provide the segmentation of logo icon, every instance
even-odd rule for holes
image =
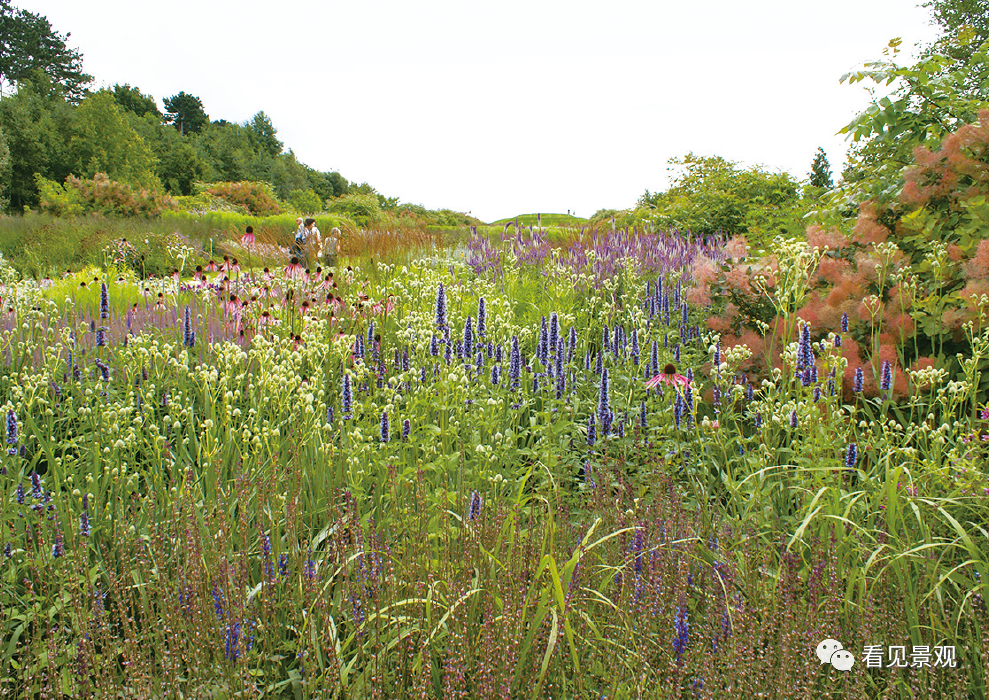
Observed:
[[[849,651],[844,649],[842,643],[833,639],[826,639],[819,643],[816,649],[816,653],[822,664],[829,663],[835,668],[841,671],[847,671],[851,669],[855,662],[854,655]]]

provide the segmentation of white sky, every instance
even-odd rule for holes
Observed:
[[[210,118],[243,122],[262,109],[270,116],[281,140],[305,163],[319,170],[338,170],[352,182],[367,181],[383,194],[428,207],[468,211],[485,221],[531,212],[573,212],[586,217],[601,208],[630,208],[646,189],[659,192],[668,185],[666,160],[693,151],[806,177],[818,145],[824,147],[837,177],[847,144],[836,132],[869,103],[863,87],[838,84],[842,74],[880,56],[890,38],[902,37],[907,50],[936,36],[920,0],[775,0],[686,2],[521,0],[479,3],[468,0],[331,0],[321,3],[240,1],[147,3],[130,0],[14,0],[14,5],[43,15],[83,53],[85,70],[96,78],[96,86],[128,83],[160,100],[184,90],[200,97]]]

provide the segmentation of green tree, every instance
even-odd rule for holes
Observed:
[[[76,109],[66,100],[63,88],[42,71],[36,71],[32,79],[25,79],[19,84],[17,92],[0,100],[0,126],[3,130],[10,155],[10,182],[7,196],[11,207],[17,210],[38,205],[38,192],[36,174],[61,183],[71,171],[67,153],[67,136],[72,130]]]
[[[134,114],[139,117],[149,114],[154,116],[161,122],[163,116],[152,96],[141,93],[139,89],[128,84],[115,84],[111,91],[117,105],[123,110]]]
[[[276,136],[277,132],[270,119],[262,110],[255,114],[251,121],[245,125],[249,130],[252,143],[256,152],[273,157],[278,155],[282,152],[283,144]]]
[[[5,83],[18,86],[26,80],[34,80],[34,71],[41,70],[55,83],[61,85],[66,96],[73,102],[81,100],[85,93],[85,86],[92,81],[92,77],[82,72],[82,56],[77,49],[69,49],[66,44],[69,34],[62,35],[54,31],[47,19],[43,16],[13,7],[8,0],[0,0],[0,87]]]
[[[323,202],[317,193],[311,189],[306,190],[295,190],[289,194],[288,200],[296,212],[310,214],[320,212],[323,208]]]
[[[69,162],[74,173],[90,178],[99,173],[104,173],[112,180],[135,186],[154,187],[159,184],[155,174],[155,157],[148,146],[116,105],[112,94],[107,91],[101,91],[88,95],[77,109],[68,147]]]
[[[764,239],[786,231],[792,234],[797,220],[798,183],[791,175],[782,172],[772,173],[757,167],[742,169],[737,164],[720,157],[702,157],[689,153],[682,158],[670,159],[669,164],[681,170],[670,188],[662,193],[646,192],[639,202],[640,207],[651,210],[650,218],[655,225],[663,229],[675,228],[701,235],[720,233],[727,235],[744,234]]]
[[[201,133],[193,135],[191,142],[209,169],[208,181],[239,181],[248,180],[249,162],[253,155],[250,137],[246,128],[238,124],[226,122],[215,122],[206,126]]]
[[[165,120],[172,125],[183,135],[200,132],[209,122],[209,117],[205,112],[200,98],[183,92],[163,100],[166,111]]]
[[[829,162],[823,148],[819,147],[813,160],[809,177],[809,183],[811,187],[823,189],[827,190],[833,188],[833,180]]]
[[[989,42],[984,41],[973,49],[974,33],[970,27],[953,38],[940,42],[938,51],[925,56],[913,65],[903,65],[898,62],[901,40],[893,39],[884,51],[883,59],[865,64],[863,69],[847,73],[841,80],[850,84],[866,81],[895,88],[890,95],[877,99],[840,131],[854,141],[842,179],[853,192],[842,191],[841,198],[859,201],[873,198],[882,203],[894,200],[901,184],[903,168],[912,163],[914,150],[920,146],[936,148],[944,137],[962,125],[976,121],[979,111],[989,106]],[[951,47],[967,47],[972,50],[968,60],[961,63],[947,54]]]

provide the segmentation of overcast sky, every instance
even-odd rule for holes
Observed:
[[[270,116],[280,138],[303,162],[319,170],[337,170],[352,182],[367,181],[383,194],[428,207],[470,211],[485,222],[529,212],[572,212],[588,217],[600,208],[630,208],[646,189],[660,191],[668,185],[667,159],[693,151],[806,177],[817,146],[824,146],[836,174],[841,171],[846,143],[836,132],[869,103],[863,87],[838,84],[842,74],[880,56],[890,38],[902,37],[907,50],[936,36],[927,12],[913,0],[782,0],[666,2],[505,0],[481,3],[464,0],[331,0],[321,3],[240,1],[146,3],[129,0],[13,0],[15,5],[43,15],[84,54],[84,67],[100,86],[127,83],[160,100],[182,90],[200,97],[210,118],[243,122],[262,109]]]

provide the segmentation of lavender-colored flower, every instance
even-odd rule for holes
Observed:
[[[80,534],[85,537],[89,537],[91,533],[91,529],[89,520],[88,505],[88,494],[83,496],[82,509],[80,516]]]
[[[311,581],[316,578],[316,567],[315,562],[312,557],[312,553],[310,550],[307,555],[307,559],[304,568],[304,574],[305,578]]]
[[[647,426],[647,411],[646,402],[642,400],[640,408],[640,425],[644,430]]]
[[[814,388],[813,395],[813,399],[814,403],[816,403],[820,400],[821,396],[821,391],[819,386],[815,386]]]
[[[326,412],[326,423],[331,424],[334,422],[335,414],[334,408],[332,406],[328,406]]]
[[[12,409],[9,409],[7,417],[7,444],[11,446],[8,449],[8,454],[12,456],[17,454],[18,437],[19,431],[16,415]]]
[[[577,334],[575,328],[571,326],[568,337],[567,354],[566,361],[568,364],[572,362],[577,342]]]
[[[638,366],[639,362],[640,349],[637,329],[633,327],[631,338],[631,351],[634,363]]]
[[[792,410],[789,423],[791,428],[796,429],[798,426],[798,416],[796,410]]]
[[[387,412],[382,412],[380,422],[380,440],[383,444],[389,442],[390,435],[389,434],[389,421]]]
[[[587,446],[593,446],[596,441],[596,431],[595,418],[593,414],[589,418],[587,428]]]
[[[880,387],[882,391],[887,392],[889,391],[892,385],[892,372],[890,360],[884,360],[882,367],[881,380]]]
[[[610,342],[609,329],[606,323],[603,328],[602,335],[601,355],[610,347]]]
[[[602,372],[600,381],[599,396],[599,401],[597,411],[598,420],[602,427],[602,435],[607,437],[607,431],[605,427],[610,410],[610,398],[609,375],[606,367]]]
[[[368,345],[373,347],[374,341],[374,323],[372,319],[369,323],[366,335],[366,341]]]
[[[474,521],[480,516],[482,505],[482,497],[478,491],[473,490],[469,502],[467,516],[467,521]]]
[[[411,424],[410,419],[404,419],[402,425],[401,438],[404,443],[408,440],[411,428]]]
[[[846,450],[846,454],[844,464],[847,469],[853,469],[857,462],[858,451],[856,443],[849,443]]]
[[[444,358],[447,364],[449,365],[451,361],[452,357],[452,352],[453,350],[450,342],[446,342],[444,348]]]
[[[754,420],[754,424],[756,429],[761,429],[763,422],[763,418],[761,412],[757,412]]]
[[[95,343],[96,347],[106,347],[106,338],[107,330],[104,326],[97,329]]]
[[[754,389],[752,383],[747,383],[746,394],[746,400],[750,402],[754,399]]]
[[[108,319],[110,315],[110,309],[108,289],[106,283],[101,283],[100,304],[100,319]]]
[[[674,404],[674,414],[675,426],[679,429],[686,413],[686,404],[681,393],[677,392]]]
[[[440,330],[447,328],[447,318],[446,295],[442,282],[437,290],[435,305],[435,324]]]
[[[342,413],[345,420],[350,418],[352,406],[352,392],[350,374],[344,374],[342,381],[342,395],[341,397]]]
[[[288,576],[288,563],[289,559],[287,554],[284,553],[279,556],[278,564],[279,572],[282,576]]]
[[[491,383],[494,385],[498,385],[500,381],[500,365],[493,365],[491,371]],[[511,369],[510,371],[510,380],[513,381],[513,384],[517,384],[517,380],[511,380]]]
[[[509,388],[514,389],[518,388],[520,382],[521,370],[521,357],[519,347],[519,341],[517,335],[512,337],[512,343],[509,361]]]
[[[864,373],[862,367],[857,367],[855,371],[854,378],[853,389],[856,393],[860,393],[863,389],[864,377]]]
[[[237,661],[239,654],[240,621],[231,624],[226,624],[226,635],[225,656],[227,660],[233,661]]]
[[[674,359],[677,364],[679,364],[681,360],[681,348],[679,343],[677,343],[674,348]]]
[[[803,324],[801,331],[801,338],[798,350],[797,365],[797,369],[803,369],[812,366],[815,362],[812,346],[810,329],[809,324]]]
[[[36,471],[31,474],[32,493],[31,491],[32,498],[36,500],[41,500],[44,496],[41,485],[41,480],[40,476]]]
[[[474,342],[473,339],[473,333],[472,318],[468,315],[465,322],[463,333],[463,355],[466,357],[470,357],[473,353]]]
[[[103,381],[109,381],[110,378],[109,373],[109,368],[107,365],[97,358],[95,359],[95,363],[100,373],[101,377]]]
[[[22,482],[19,482],[16,488],[16,499],[18,504],[23,505],[25,501],[25,491]]]
[[[434,333],[431,338],[430,347],[430,355],[435,357],[439,355],[439,351],[438,340]]]
[[[496,362],[501,363],[504,358],[504,351],[503,346],[500,342],[494,349],[494,358]],[[488,358],[492,357],[491,350],[492,345],[489,341],[488,346]]]
[[[674,622],[674,634],[673,645],[677,658],[677,663],[682,663],[682,659],[689,642],[689,631],[688,612],[686,607],[682,606],[677,606]]]
[[[847,333],[849,326],[849,320],[847,312],[842,314],[840,327],[842,332]]]
[[[799,373],[802,386],[807,387],[812,386],[812,378],[811,374],[810,367],[804,367],[803,371]]]
[[[545,316],[541,317],[540,331],[536,355],[538,360],[545,364],[547,361],[549,348],[548,345],[549,341],[547,324]]]
[[[549,327],[548,348],[550,352],[558,352],[559,338],[559,320],[557,312],[553,311],[550,316]]]
[[[484,297],[480,297],[478,302],[477,325],[477,334],[479,338],[484,338],[486,333],[486,303]]]
[[[842,346],[842,342],[841,337],[840,335],[836,335],[834,339],[834,347],[837,348],[841,348]]]
[[[555,399],[562,399],[566,390],[566,373],[561,370],[556,374],[556,388]]]
[[[593,478],[592,467],[590,460],[585,460],[584,469],[583,468],[585,483],[589,488],[594,489],[595,487],[595,482]]]
[[[65,551],[64,548],[64,539],[60,528],[56,528],[55,539],[52,549],[52,558],[58,558],[64,556]]]
[[[591,366],[591,359],[590,351],[586,349],[584,360],[584,370],[586,371],[590,370]]]

